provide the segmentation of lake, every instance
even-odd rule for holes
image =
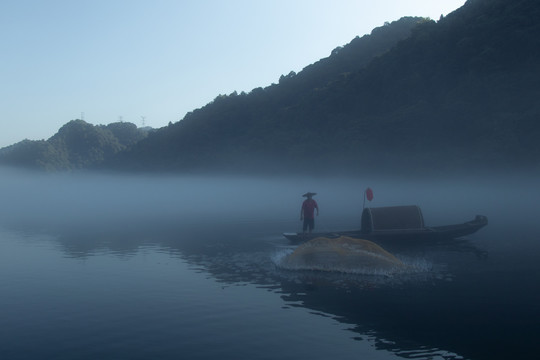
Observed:
[[[450,177],[434,179],[346,178],[195,176],[118,176],[83,173],[67,174],[40,174],[0,168],[0,359],[216,359],[488,359],[537,358],[540,351],[537,339],[540,329],[540,193],[535,177],[521,175]],[[401,273],[380,273],[361,267],[350,273],[286,269],[280,263],[295,248],[280,233],[301,230],[300,207],[305,191],[315,191],[321,214],[316,219],[316,231],[330,231],[359,228],[364,191],[369,185],[376,196],[369,206],[420,205],[427,226],[466,222],[478,214],[487,215],[490,225],[469,237],[443,243],[386,248],[412,269]]]

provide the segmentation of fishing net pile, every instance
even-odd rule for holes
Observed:
[[[321,237],[313,239],[301,245],[290,254],[283,259],[282,266],[289,269],[297,269],[362,273],[386,273],[400,270],[406,266],[401,261],[378,245],[370,241],[342,236],[338,238],[329,238]]]

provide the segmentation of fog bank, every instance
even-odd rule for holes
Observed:
[[[423,212],[426,225],[443,225],[471,220],[477,214],[487,215],[491,223],[484,231],[499,229],[506,231],[521,224],[535,224],[540,208],[540,194],[535,179],[516,176],[478,177],[427,180],[423,179],[357,178],[264,177],[206,176],[119,176],[85,173],[53,174],[32,173],[0,168],[0,226],[27,231],[59,232],[72,227],[104,231],[176,229],[187,228],[208,229],[221,226],[240,231],[247,226],[261,228],[260,233],[279,236],[281,232],[300,231],[300,207],[303,200],[301,195],[307,191],[316,192],[321,214],[316,220],[316,231],[333,231],[359,228],[365,188],[370,187],[374,190],[373,202],[366,202],[366,206],[419,205]]]

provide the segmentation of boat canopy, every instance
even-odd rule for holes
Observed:
[[[403,230],[424,229],[424,219],[420,208],[415,205],[408,205],[406,206],[378,207],[365,208],[362,213],[361,224],[361,233],[368,234],[374,231]]]

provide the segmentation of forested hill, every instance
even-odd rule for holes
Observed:
[[[412,28],[426,19],[407,17],[373,30],[371,35],[353,39],[349,45],[335,49],[329,57],[307,67],[298,75],[292,73],[281,77],[279,84],[253,90],[250,94],[219,96],[210,104],[189,114],[180,122],[160,130],[157,134],[137,128],[134,124],[122,123],[95,126],[80,120],[74,120],[64,125],[51,139],[35,141],[26,140],[0,150],[0,163],[52,171],[104,167],[119,169],[162,170],[187,170],[193,168],[214,170],[218,167],[228,169],[232,166],[249,170],[251,163],[243,161],[252,149],[256,149],[256,155],[267,154],[271,157],[276,156],[271,152],[280,147],[279,143],[272,144],[272,137],[279,136],[273,123],[280,118],[284,107],[300,102],[310,90],[323,87],[362,68],[377,56],[386,52],[400,40],[410,36]],[[146,137],[150,133],[152,140],[134,146],[137,142]],[[295,137],[293,131],[288,136]]]
[[[114,165],[140,169],[229,169],[308,170],[325,171],[348,169],[391,171],[398,168],[414,171],[512,166],[536,167],[540,158],[540,101],[540,26],[540,2],[533,0],[469,0],[463,7],[439,21],[422,21],[414,27],[411,36],[393,45],[388,41],[389,51],[370,48],[371,39],[391,28],[395,23],[375,30],[371,36],[358,39],[334,51],[330,57],[308,67],[298,74],[283,75],[278,84],[246,94],[219,96],[210,104],[189,114],[180,122],[160,130],[118,157]]]
[[[113,123],[105,126],[101,125],[96,126],[89,124],[82,120],[72,120],[60,128],[56,134],[47,140],[25,140],[0,150],[0,163],[15,166],[51,171],[80,169],[87,168],[94,168],[116,154],[146,137],[150,129],[141,129],[131,123],[123,122]]]
[[[213,102],[188,114],[180,121],[151,133],[145,138],[120,150],[103,153],[102,160],[90,163],[112,169],[147,171],[310,171],[319,173],[360,171],[413,172],[515,167],[540,168],[540,34],[540,0],[468,0],[463,7],[437,21],[415,18],[404,18],[376,29],[370,35],[356,38],[346,45],[335,49],[330,56],[295,73],[282,76],[277,84],[243,93],[217,96]]]
[[[144,170],[208,169],[261,169],[326,171],[348,169],[374,169],[388,171],[399,168],[412,170],[457,169],[515,166],[538,167],[540,156],[540,101],[540,10],[540,2],[533,0],[469,0],[463,7],[436,22],[409,18],[377,29],[369,36],[356,39],[346,46],[334,50],[330,57],[305,68],[302,72],[281,77],[279,84],[245,93],[218,97],[210,104],[189,114],[181,121],[153,134],[119,156],[113,165]],[[409,37],[395,44],[396,33],[404,34],[411,22],[417,23]],[[386,46],[377,46],[384,37]]]
[[[312,101],[319,101],[315,96],[331,86],[363,68],[377,57],[387,52],[400,41],[410,36],[413,28],[428,19],[416,17],[406,17],[375,29],[368,35],[357,37],[348,44],[333,50],[330,56],[306,67],[297,74],[293,72],[281,76],[278,83],[267,87],[254,89],[248,94],[235,92],[229,95],[220,95],[204,107],[187,114],[184,119],[159,130],[109,163],[111,167],[143,170],[259,170],[268,168],[279,170],[287,169],[283,156],[289,157],[291,165],[301,162],[313,163],[311,155],[313,141],[320,141],[316,157],[327,156],[330,160],[336,152],[323,150],[336,139],[325,138],[321,124],[311,116]],[[278,169],[275,161],[282,163]]]

